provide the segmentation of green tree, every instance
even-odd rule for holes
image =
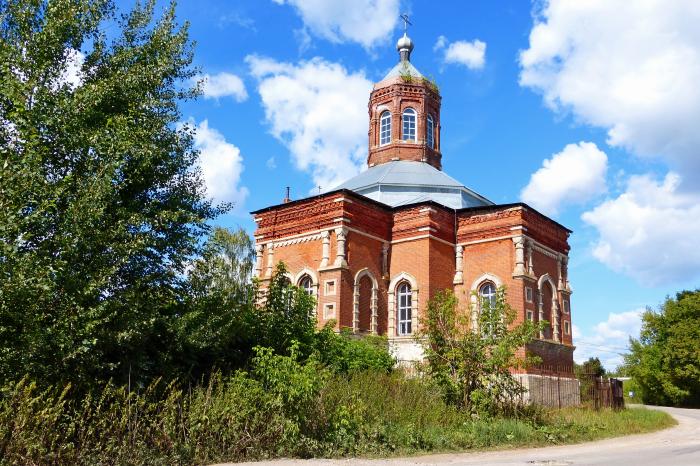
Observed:
[[[253,242],[249,235],[241,228],[235,231],[220,227],[214,227],[208,239],[203,248],[201,257],[194,261],[189,280],[193,294],[197,296],[209,296],[216,295],[224,299],[237,296],[246,292],[246,288],[251,281],[255,257]]]
[[[510,369],[520,367],[535,362],[534,358],[519,355],[519,351],[536,336],[546,323],[535,324],[529,320],[515,325],[515,312],[506,301],[505,289],[499,288],[494,305],[485,300],[481,303],[477,329],[471,329],[470,310],[459,309],[459,302],[451,290],[440,291],[429,301],[418,338],[424,341],[429,373],[442,388],[448,400],[472,412],[494,414],[511,408],[522,392],[522,387],[510,373]]]
[[[252,240],[242,228],[234,231],[219,227],[214,227],[204,246],[201,256],[194,261],[188,276],[188,295],[185,311],[176,324],[179,347],[177,364],[184,373],[196,379],[215,368],[225,372],[241,367],[250,356],[252,349],[258,342],[250,341],[253,323],[258,316],[255,301],[257,287],[252,282],[252,272],[255,258]]]
[[[256,289],[257,300],[262,301],[262,305],[257,308],[254,326],[252,331],[257,345],[270,348],[279,354],[288,354],[293,342],[298,345],[298,354],[307,358],[313,351],[314,347],[317,321],[316,316],[316,300],[304,290],[291,284],[287,274],[285,263],[279,263],[276,269],[264,290]]]
[[[700,290],[678,292],[675,299],[668,297],[657,313],[649,309],[642,315],[642,327],[639,339],[630,339],[630,352],[625,358],[625,370],[637,382],[643,402],[650,404],[700,406]]]
[[[34,379],[47,383],[71,380],[76,386],[88,386],[103,378],[144,380],[165,370],[172,334],[172,321],[182,312],[184,268],[198,252],[209,221],[223,211],[206,199],[190,128],[180,126],[179,101],[196,97],[197,89],[190,89],[192,50],[186,27],[177,23],[173,3],[158,18],[154,13],[155,0],[137,4],[131,12],[119,15],[111,0],[1,0],[0,11],[0,377],[6,380],[28,372]]]
[[[601,377],[606,375],[606,371],[598,357],[590,357],[589,359],[581,364],[574,364],[574,370],[576,375],[579,379],[587,377]]]

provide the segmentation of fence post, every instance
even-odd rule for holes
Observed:
[[[561,408],[561,387],[560,385],[561,377],[558,371],[557,378],[557,382],[558,402],[558,408],[562,409]]]

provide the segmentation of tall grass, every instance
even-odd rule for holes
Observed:
[[[0,398],[0,464],[74,464],[78,465],[111,464],[156,465],[197,464],[279,457],[382,456],[395,454],[565,443],[652,430],[672,425],[674,421],[664,413],[639,409],[597,412],[579,408],[551,411],[535,409],[521,419],[474,418],[445,403],[434,385],[418,378],[407,379],[401,373],[361,372],[348,375],[314,374],[310,365],[292,375],[293,365],[282,369],[269,361],[265,369],[273,372],[276,387],[269,384],[269,378],[242,373],[226,378],[215,376],[205,384],[189,389],[158,381],[140,392],[107,384],[98,395],[70,402],[69,388],[41,390],[26,380],[4,386]]]

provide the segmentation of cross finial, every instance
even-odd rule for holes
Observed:
[[[400,15],[400,17],[404,22],[404,33],[407,33],[408,25],[412,25],[412,23],[410,22],[408,14],[404,13],[405,14]]]

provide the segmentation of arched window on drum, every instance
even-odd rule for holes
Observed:
[[[398,287],[396,299],[398,304],[397,309],[397,323],[398,321],[397,330],[398,335],[410,335],[412,332],[412,290],[409,283],[403,282]]]

